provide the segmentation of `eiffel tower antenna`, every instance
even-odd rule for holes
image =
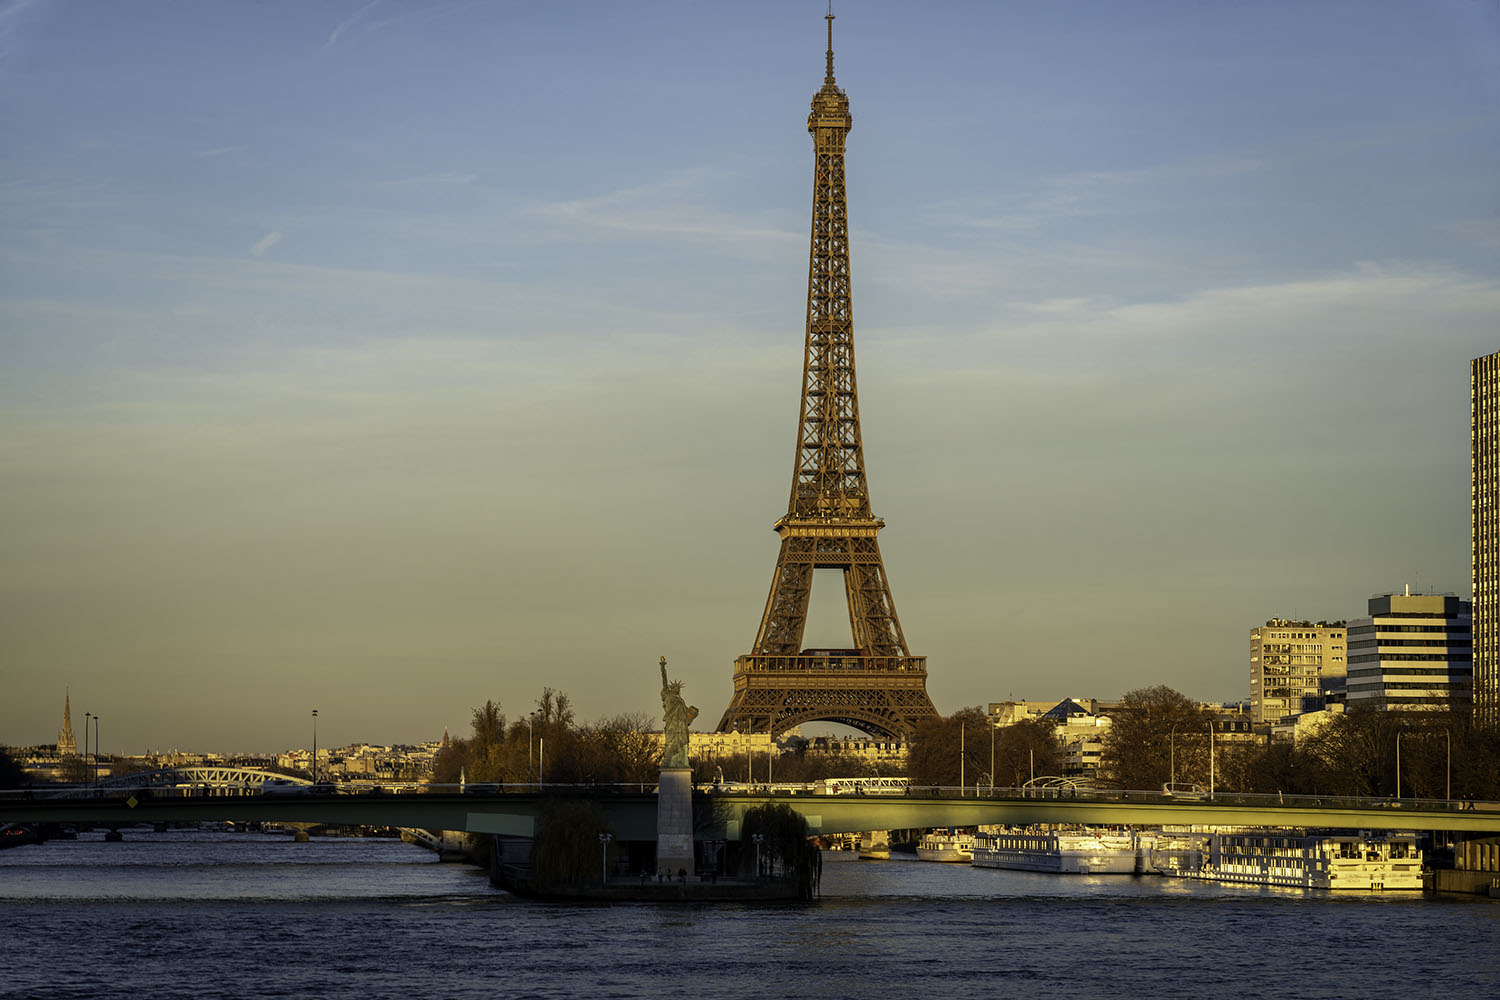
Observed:
[[[835,84],[834,69],[834,59],[832,33],[834,16],[832,9],[832,2],[829,0],[828,11],[826,17],[827,23],[828,43],[826,55],[826,66],[825,85],[831,85]]]
[[[804,363],[797,446],[788,512],[773,525],[782,542],[767,603],[752,652],[735,660],[733,695],[718,731],[768,732],[774,737],[802,723],[832,720],[883,737],[909,736],[920,721],[938,714],[925,690],[925,657],[911,655],[895,611],[876,537],[885,524],[871,511],[859,423],[854,356],[844,145],[852,124],[847,95],[834,82],[830,1],[825,81],[812,100],[808,123],[815,153]],[[802,644],[815,568],[842,570],[853,642],[845,649],[802,649]]]

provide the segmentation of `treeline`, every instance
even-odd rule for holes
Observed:
[[[1217,791],[1378,797],[1397,796],[1398,738],[1401,797],[1500,799],[1500,730],[1477,726],[1467,706],[1445,711],[1407,712],[1355,708],[1335,716],[1296,741],[1214,732],[1212,782]],[[1210,786],[1209,733],[1218,713],[1167,687],[1158,686],[1127,692],[1103,733],[1099,770],[1092,783],[1103,788],[1159,790],[1166,784]],[[924,785],[1020,787],[1033,778],[1062,775],[1065,753],[1051,722],[1031,720],[996,729],[981,708],[971,707],[920,724],[910,741],[907,772],[913,784]]]
[[[1052,724],[1035,719],[996,729],[979,707],[967,707],[949,716],[931,719],[919,724],[910,741],[907,771],[912,785],[1019,787],[1032,778],[1061,774],[1063,751]]]
[[[603,718],[591,725],[578,724],[568,695],[546,687],[531,713],[508,721],[500,705],[492,700],[473,710],[470,736],[453,740],[434,758],[433,784],[455,784],[462,778],[469,782],[534,783],[654,783],[660,770],[661,748],[655,733],[654,720],[644,714],[626,713]]]
[[[1213,740],[1213,781],[1216,789],[1239,792],[1363,796],[1397,796],[1398,738],[1400,795],[1407,797],[1500,799],[1500,730],[1476,725],[1466,705],[1442,711],[1379,711],[1359,706],[1332,717],[1298,741],[1278,739],[1241,742],[1216,733]],[[1097,783],[1104,788],[1157,789],[1170,780],[1209,786],[1209,730],[1217,714],[1168,687],[1159,686],[1127,692],[1104,737]]]

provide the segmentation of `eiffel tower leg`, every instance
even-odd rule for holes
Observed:
[[[815,553],[809,539],[787,537],[783,541],[761,625],[754,648],[760,652],[793,656],[800,651],[805,628],[813,578]]]

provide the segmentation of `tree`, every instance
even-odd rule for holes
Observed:
[[[499,705],[490,699],[482,706],[473,710],[472,719],[472,737],[467,741],[466,756],[466,780],[481,782],[500,782],[507,779],[506,754],[506,721]]]
[[[1209,783],[1208,751],[1213,713],[1175,690],[1162,685],[1126,692],[1118,709],[1111,713],[1111,725],[1103,737],[1098,780],[1105,787],[1132,789],[1157,789],[1167,781]]]
[[[1063,760],[1062,746],[1057,737],[1055,723],[1041,719],[1029,719],[994,730],[994,785],[1018,787],[1035,777],[1061,774]]]
[[[651,717],[641,713],[624,713],[602,719],[593,726],[579,730],[574,746],[575,760],[565,765],[582,776],[585,781],[624,784],[642,784],[655,781],[661,766],[662,747],[653,730]]]
[[[1315,763],[1316,773],[1308,792],[1350,796],[1370,796],[1394,793],[1394,764],[1396,736],[1409,713],[1381,711],[1368,707],[1358,706],[1330,719],[1302,741],[1299,748]]]
[[[988,772],[991,724],[983,711],[971,705],[948,716],[929,719],[919,724],[909,743],[907,772],[913,785],[955,786],[961,784],[972,785]]]
[[[0,788],[12,789],[21,787],[26,781],[25,773],[4,748],[0,748]]]
[[[600,835],[613,832],[596,803],[587,800],[558,799],[547,802],[537,818],[533,860],[536,883],[539,888],[581,884],[592,879],[601,872]]]
[[[758,857],[762,869],[755,874],[779,873],[782,877],[793,877],[798,881],[800,898],[811,899],[817,895],[821,872],[821,855],[817,846],[809,840],[807,822],[801,814],[781,802],[747,809],[742,818],[740,839],[742,867],[753,868]],[[756,834],[762,838],[758,850],[755,843]]]

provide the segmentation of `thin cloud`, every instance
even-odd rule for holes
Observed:
[[[270,232],[250,248],[250,253],[254,256],[261,257],[282,240],[284,234],[279,228]]]
[[[322,51],[326,51],[334,47],[342,36],[362,20],[379,4],[380,0],[372,0],[353,15],[340,23],[335,27],[322,47]]]

